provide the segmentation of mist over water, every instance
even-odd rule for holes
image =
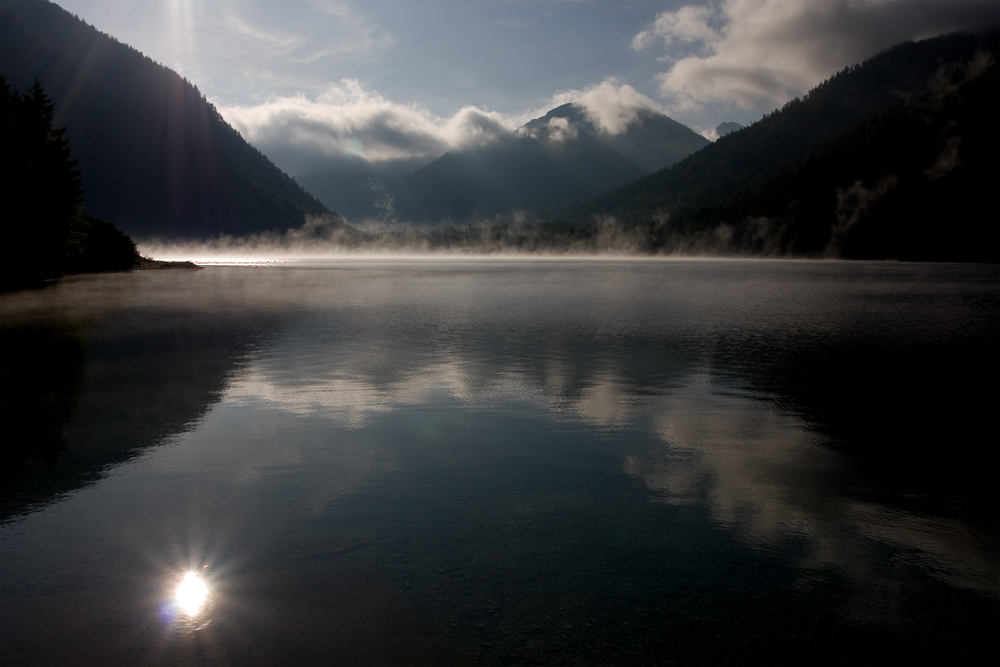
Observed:
[[[6,295],[0,301],[5,377],[26,377],[31,367],[11,364],[28,331],[48,330],[71,367],[59,406],[38,408],[63,415],[53,472],[31,457],[5,492],[0,597],[25,610],[47,595],[124,589],[196,562],[213,582],[263,573],[307,586],[316,568],[361,563],[466,653],[483,664],[974,663],[995,651],[1000,605],[997,493],[991,466],[1000,293],[996,266],[871,263],[579,259],[351,258],[73,278],[46,290]],[[5,429],[23,426],[4,404]]]
[[[582,224],[539,220],[527,212],[514,212],[457,225],[445,221],[434,224],[412,222],[387,218],[350,221],[335,215],[308,216],[302,227],[279,232],[255,233],[237,237],[221,236],[201,241],[152,239],[139,240],[138,249],[146,257],[170,261],[192,261],[196,263],[263,264],[293,260],[318,260],[348,256],[407,257],[474,257],[478,256],[571,258],[576,257],[670,257],[693,258],[747,256],[781,258],[788,254],[775,248],[751,252],[732,244],[733,228],[724,224],[696,235],[670,231],[668,217],[664,217],[657,227],[628,226],[607,215]],[[826,258],[835,259],[837,255],[831,252]]]

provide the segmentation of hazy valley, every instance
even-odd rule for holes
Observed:
[[[0,663],[15,665],[900,665],[991,665],[1000,647],[1000,494],[995,475],[1000,329],[1000,240],[993,192],[1000,180],[1000,13],[981,0],[894,0],[887,2],[744,0],[658,7],[621,0],[562,2],[152,0],[148,2],[0,0]]]
[[[747,128],[724,122],[714,143],[655,110],[634,105],[613,117],[578,103],[565,104],[511,131],[484,126],[479,144],[449,152],[428,162],[345,160],[333,169],[289,177],[233,130],[192,83],[51,4],[29,0],[4,0],[0,70],[16,90],[24,90],[37,78],[54,101],[53,127],[67,127],[65,138],[81,173],[84,209],[159,249],[198,240],[245,249],[267,247],[368,251],[520,252],[729,255],[745,256],[995,261],[998,243],[988,192],[1000,173],[997,151],[998,51],[996,34],[948,36],[892,48],[844,71]]]

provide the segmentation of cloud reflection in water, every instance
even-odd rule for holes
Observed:
[[[136,349],[163,350],[165,323],[183,322],[176,355],[164,358],[181,371],[207,368],[206,360],[239,356],[239,363],[220,366],[218,384],[203,383],[221,398],[172,450],[159,450],[155,472],[169,493],[200,498],[186,515],[146,497],[162,533],[194,532],[229,554],[273,550],[276,562],[335,557],[360,534],[362,543],[393,522],[343,528],[343,507],[353,507],[359,517],[395,516],[393,484],[438,508],[432,515],[476,533],[468,515],[455,514],[464,474],[497,484],[487,503],[483,484],[463,491],[481,517],[532,518],[532,525],[502,521],[510,541],[542,534],[551,509],[571,505],[617,539],[618,509],[613,506],[597,518],[571,467],[600,464],[603,484],[661,522],[637,523],[621,543],[641,545],[655,560],[677,535],[705,550],[721,545],[747,562],[789,562],[794,584],[837,588],[815,599],[844,604],[843,616],[886,622],[926,591],[927,576],[995,599],[996,538],[974,523],[908,505],[898,487],[858,469],[859,459],[831,449],[832,435],[816,416],[834,392],[818,393],[814,379],[862,348],[876,360],[906,332],[917,332],[903,342],[922,351],[973,330],[983,311],[947,307],[946,281],[916,287],[879,284],[881,265],[866,273],[837,266],[721,263],[588,266],[586,271],[527,267],[465,271],[459,264],[408,270],[209,269],[182,277],[140,276],[135,317],[102,324],[143,344],[105,346],[110,360]],[[501,468],[474,469],[496,453],[476,448],[482,428],[500,425],[520,456],[531,466],[533,450],[562,439],[559,464],[527,481],[559,480],[558,493],[540,483],[524,487],[524,498],[508,493]],[[229,582],[191,618],[174,602],[170,627],[185,629],[211,622],[214,633],[232,605]],[[128,398],[143,407],[148,394],[121,391],[107,395],[108,410],[90,417],[94,432],[102,434]],[[853,390],[880,371],[854,363],[835,389]],[[205,345],[217,339],[195,334],[224,326],[253,345]],[[875,385],[908,398],[904,375]],[[150,368],[146,357],[126,357],[128,368]],[[695,517],[674,535],[670,521]],[[447,486],[426,473],[451,473]],[[808,379],[804,392],[790,366]]]
[[[901,558],[917,563],[948,583],[990,595],[996,595],[995,557],[986,538],[958,519],[918,515],[864,498],[864,480],[853,471],[848,457],[824,447],[824,438],[798,415],[781,412],[766,398],[745,390],[713,384],[701,376],[681,390],[662,397],[649,406],[654,429],[664,445],[659,449],[626,456],[625,471],[643,482],[653,493],[653,501],[674,504],[705,504],[715,522],[730,528],[746,545],[765,550],[779,550],[792,539],[804,540],[807,547],[798,564],[805,571],[836,569],[859,585],[858,590],[873,590],[888,575],[877,571],[877,550],[886,545],[901,551]]]
[[[859,593],[894,598],[883,589],[897,585],[877,551],[889,547],[934,576],[956,586],[995,596],[994,554],[988,541],[972,527],[956,519],[922,516],[864,498],[865,479],[853,469],[850,457],[826,447],[827,437],[799,414],[780,408],[774,398],[720,377],[682,357],[648,360],[670,365],[669,382],[629,380],[638,376],[631,362],[610,351],[587,356],[593,349],[552,346],[544,363],[513,363],[508,359],[493,359],[470,339],[441,351],[432,342],[413,347],[410,357],[387,373],[384,364],[372,365],[378,348],[392,349],[392,340],[363,343],[342,340],[324,349],[307,346],[294,351],[313,368],[306,380],[274,366],[275,354],[257,358],[233,384],[225,400],[240,404],[265,405],[295,414],[322,418],[352,430],[371,426],[377,417],[399,410],[411,410],[446,400],[477,407],[520,403],[560,421],[577,420],[603,430],[643,430],[660,446],[636,445],[624,456],[623,471],[647,486],[652,502],[680,505],[704,505],[715,524],[726,528],[749,547],[778,554],[796,540],[807,545],[797,563],[805,581],[822,570],[835,570],[855,583]]]

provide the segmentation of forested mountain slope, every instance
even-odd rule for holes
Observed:
[[[480,147],[451,152],[396,183],[393,187],[396,214],[402,219],[435,222],[449,221],[459,223],[489,216],[558,205],[578,200],[582,193],[600,193],[644,175],[645,171],[591,135],[582,133],[562,140],[512,135]]]
[[[583,198],[613,189],[681,159],[709,143],[702,135],[654,110],[640,110],[622,130],[613,134],[597,126],[581,105],[565,104],[511,132],[483,145],[452,151],[410,174],[390,176],[356,176],[333,173],[307,175],[300,179],[314,192],[352,220],[368,218],[429,223],[465,223],[518,212],[566,205]],[[352,183],[354,192],[345,191],[344,181]]]
[[[877,259],[1000,261],[1000,223],[995,194],[1000,175],[1000,44],[996,41],[964,61],[942,69],[928,87],[910,95],[888,109],[869,116],[791,160],[787,160],[734,191],[716,206],[705,206],[674,221],[679,229],[723,231],[732,245],[758,253]]]
[[[995,207],[984,197],[998,177],[997,106],[1000,87],[996,82],[997,36],[993,35],[952,35],[897,46],[847,69],[751,126],[728,135],[673,166],[570,209],[550,213],[550,217],[579,221],[608,215],[645,234],[650,247],[684,246],[712,251],[818,256],[980,259],[997,255],[992,231]],[[934,229],[934,240],[918,244],[914,239]],[[966,241],[944,241],[949,236],[966,236]]]
[[[0,71],[16,89],[27,89],[38,78],[55,103],[55,127],[68,127],[66,138],[83,174],[84,205],[88,213],[112,220],[132,236],[200,237],[299,227],[307,213],[320,213],[327,210],[231,128],[194,86],[172,71],[45,0],[0,0]]]

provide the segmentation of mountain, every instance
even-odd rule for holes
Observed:
[[[666,116],[651,110],[640,110],[623,131],[612,135],[597,126],[582,106],[567,103],[511,133],[479,146],[453,151],[408,175],[382,175],[372,172],[315,174],[300,177],[300,181],[322,200],[350,218],[459,223],[522,211],[529,211],[560,206],[615,188],[677,161],[708,144],[708,140]]]
[[[518,132],[539,138],[550,138],[556,132],[572,132],[595,138],[649,173],[654,172],[678,162],[688,155],[706,146],[709,142],[699,134],[663,114],[650,109],[637,109],[635,118],[630,121],[623,132],[612,134],[599,128],[588,115],[585,108],[576,104],[568,103],[549,111],[544,117],[527,122]]]
[[[153,236],[202,237],[301,227],[305,215],[327,212],[325,207],[241,137],[191,83],[130,47],[101,32],[47,0],[0,0],[0,71],[16,89],[28,89],[37,78],[55,103],[55,126],[68,128],[65,136],[82,172],[83,204],[89,214],[111,220],[129,234],[140,238]]]
[[[745,126],[735,122],[728,121],[720,124],[716,127],[716,133],[719,138],[730,133],[744,128]]]
[[[994,190],[1000,177],[1000,42],[995,40],[968,58],[941,68],[926,88],[913,92],[887,110],[872,114],[792,160],[788,160],[734,191],[726,200],[713,207],[705,207],[689,216],[691,226],[714,227],[721,221],[732,221],[732,240],[736,245],[756,251],[864,259],[896,258],[914,260],[1000,261],[1000,234]]]
[[[678,164],[569,209],[549,212],[552,218],[574,221],[610,216],[646,237],[649,247],[699,248],[709,252],[877,258],[990,260],[1000,259],[991,190],[1000,179],[1000,137],[996,120],[1000,115],[997,34],[953,35],[898,45],[842,72],[753,125],[726,136]]]

